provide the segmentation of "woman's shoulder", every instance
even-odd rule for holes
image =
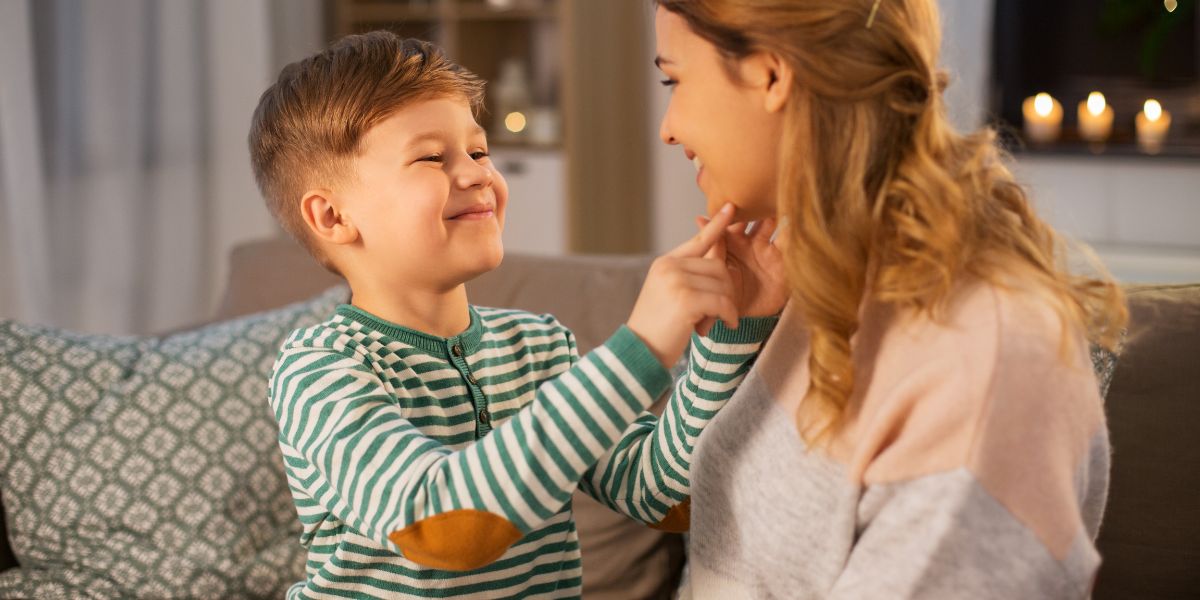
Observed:
[[[856,353],[856,391],[851,398],[842,445],[852,473],[866,483],[895,481],[958,468],[969,468],[978,476],[1008,471],[1016,461],[1032,460],[1032,454],[1069,463],[1088,451],[1090,440],[1105,428],[1098,385],[1086,355],[1086,341],[1071,328],[1064,328],[1053,307],[1034,294],[983,282],[961,288],[940,318],[897,311],[867,316]]]
[[[1083,376],[1092,376],[1086,353],[1086,340],[1080,328],[1064,320],[1055,307],[1050,296],[1031,289],[972,280],[959,286],[940,309],[932,312],[907,310],[877,306],[865,309],[857,359],[885,366],[894,365],[894,375],[899,376],[923,364],[941,364],[962,375],[953,379],[968,387],[962,390],[980,401],[986,400],[988,390],[1009,383],[1006,375],[1014,371],[1026,373],[1025,379],[1053,378],[1083,368]]]
[[[1107,437],[1100,391],[1087,354],[1087,342],[1076,327],[1065,326],[1051,303],[1035,292],[987,283],[975,283],[963,288],[949,303],[943,319],[897,314],[879,344],[863,390],[852,399],[851,420],[842,447],[851,472],[864,484],[897,483],[960,469],[970,473],[988,494],[1039,536],[1046,547],[1062,552],[1082,529],[1079,501],[1090,479],[1107,475],[1086,472],[1091,464],[1107,456]]]

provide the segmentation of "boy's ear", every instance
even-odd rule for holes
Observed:
[[[794,75],[791,66],[778,55],[770,52],[760,51],[746,57],[741,61],[742,79],[753,88],[762,92],[763,107],[767,112],[774,113],[779,111],[785,106],[790,95]]]
[[[324,242],[337,245],[348,244],[358,239],[359,232],[347,215],[340,210],[339,203],[335,201],[332,191],[327,189],[314,189],[306,192],[301,200],[300,210],[302,217],[315,238]]]

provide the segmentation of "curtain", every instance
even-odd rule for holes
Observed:
[[[260,93],[273,80],[284,57],[275,56],[280,46],[308,51],[318,43],[279,42],[282,26],[271,17],[285,3],[273,0],[0,0],[0,286],[0,316],[80,330],[113,333],[140,333],[165,330],[205,320],[219,299],[230,249],[242,241],[279,234],[254,185],[245,142],[251,115]],[[308,1],[286,7],[317,14],[317,2]]]

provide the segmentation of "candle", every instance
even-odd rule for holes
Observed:
[[[1137,115],[1136,120],[1137,139],[1140,147],[1148,153],[1156,153],[1160,151],[1171,123],[1171,114],[1165,110],[1157,100],[1150,99],[1145,102],[1143,111]]]
[[[1105,97],[1099,92],[1092,92],[1086,101],[1080,102],[1078,106],[1078,116],[1080,137],[1089,142],[1104,142],[1111,134],[1114,117],[1114,110],[1107,105]]]
[[[1037,143],[1046,143],[1055,141],[1059,137],[1064,113],[1061,104],[1047,93],[1040,93],[1035,96],[1026,99],[1023,104],[1024,127],[1025,135],[1030,141]]]

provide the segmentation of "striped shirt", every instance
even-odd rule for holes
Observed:
[[[603,345],[580,359],[571,332],[550,316],[472,306],[470,327],[457,337],[437,338],[383,320],[344,304],[328,322],[294,332],[283,345],[270,382],[270,402],[280,427],[279,439],[290,486],[302,525],[301,543],[308,549],[307,578],[290,589],[288,598],[481,597],[580,597],[581,589],[580,552],[569,500],[576,485],[608,506],[642,522],[674,530],[686,530],[692,448],[700,431],[733,394],[776,319],[743,319],[735,331],[716,326],[707,337],[692,336],[688,373],[677,382],[661,420],[645,410],[671,387],[669,375],[635,334],[623,326]]]

